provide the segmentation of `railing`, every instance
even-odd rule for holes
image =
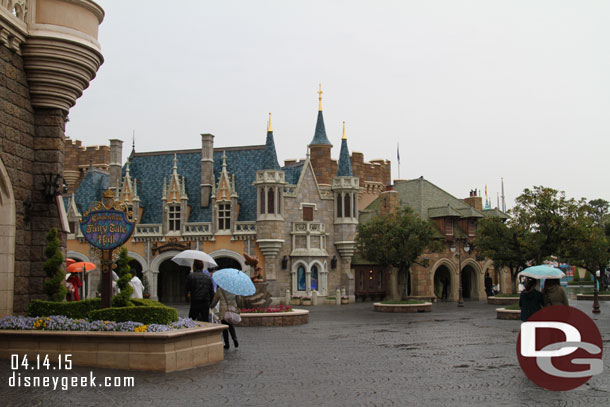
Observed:
[[[256,222],[236,222],[235,224],[235,228],[234,235],[245,235],[256,234]]]
[[[162,224],[136,224],[135,237],[162,237]]]
[[[185,225],[184,236],[203,235],[211,235],[211,231],[212,225],[210,222],[199,222],[197,223],[186,223]]]
[[[283,192],[285,197],[296,197],[296,185],[291,184],[289,185],[285,185],[283,188]]]
[[[325,234],[325,230],[326,224],[319,222],[292,222],[292,234]]]

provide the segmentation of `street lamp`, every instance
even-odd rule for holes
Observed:
[[[462,274],[461,255],[462,249],[467,253],[471,250],[470,246],[467,239],[456,239],[452,243],[450,247],[451,252],[454,253],[458,250],[458,268],[459,290],[458,307],[464,307],[463,297]],[[462,244],[458,245],[456,249],[455,241]]]

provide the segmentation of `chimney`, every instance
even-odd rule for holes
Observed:
[[[464,199],[465,202],[470,206],[478,210],[483,210],[482,199],[478,194],[478,191],[475,189],[470,191],[469,196],[469,197]]]
[[[381,216],[389,215],[396,212],[399,206],[399,199],[398,192],[393,190],[387,190],[382,192],[379,197],[380,201],[379,212]]]
[[[115,189],[117,184],[120,182],[122,173],[122,147],[123,141],[118,139],[110,139],[110,159],[109,170],[110,176],[109,185],[111,190]]]
[[[201,191],[201,207],[208,207],[210,202],[210,198],[214,180],[213,142],[214,136],[211,134],[201,134],[202,143],[201,166],[201,183],[200,187]]]

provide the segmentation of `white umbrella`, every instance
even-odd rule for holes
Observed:
[[[194,250],[186,250],[174,256],[171,260],[179,265],[183,266],[192,267],[194,260],[201,260],[204,264],[204,269],[208,269],[212,267],[217,267],[217,264],[212,257],[208,254],[202,251]]]

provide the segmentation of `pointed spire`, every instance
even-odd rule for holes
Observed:
[[[277,158],[273,135],[273,131],[271,125],[271,113],[269,113],[269,122],[264,153],[263,161],[261,169],[266,170],[279,170],[280,168]]]
[[[222,171],[225,172],[226,172],[226,159],[227,159],[226,155],[226,151],[223,151],[222,160]]]
[[[175,152],[173,162],[173,173],[176,174],[177,174],[177,155]]]
[[[133,130],[132,141],[132,150],[131,154],[132,156],[135,152],[135,129]]]
[[[338,165],[337,176],[353,176],[353,171],[349,154],[349,151],[347,145],[347,141],[345,129],[345,120],[343,123],[343,135],[342,140],[339,160]]]
[[[323,93],[321,83],[319,85],[319,91],[317,92],[319,96],[319,111],[322,111],[322,95]]]

